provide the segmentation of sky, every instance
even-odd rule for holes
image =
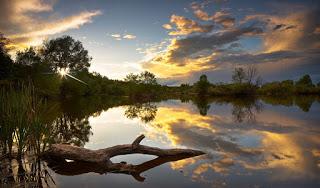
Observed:
[[[138,73],[146,70],[155,74],[161,82],[170,85],[175,85],[183,83],[192,83],[198,80],[201,74],[206,74],[211,82],[230,82],[232,72],[235,67],[243,67],[254,64],[265,82],[274,80],[297,79],[302,75],[309,74],[315,82],[320,81],[320,1],[314,0],[253,1],[241,0],[205,0],[201,1],[189,0],[66,0],[0,0],[0,32],[10,39],[11,54],[30,46],[40,46],[44,40],[48,40],[65,35],[70,35],[75,39],[81,41],[92,57],[90,71],[99,73],[112,79],[123,79],[128,73]]]

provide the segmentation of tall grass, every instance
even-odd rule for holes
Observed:
[[[48,129],[47,125],[44,121],[45,113],[49,113],[46,103],[47,102],[36,95],[34,87],[30,84],[20,84],[17,86],[7,86],[3,88],[0,88],[0,141],[4,152],[8,152],[11,156],[13,148],[17,151],[17,155],[21,156],[27,147],[28,148],[35,147],[36,151],[41,152],[40,145],[43,145],[43,141],[47,140],[46,138],[49,134],[50,129]]]
[[[4,158],[0,156],[0,167],[10,173],[1,178],[7,179],[8,186],[21,187],[28,187],[36,184],[41,187],[43,182],[45,182],[47,186],[50,179],[54,184],[54,181],[48,172],[45,166],[38,157],[38,154],[44,151],[47,145],[53,138],[55,134],[52,134],[51,121],[48,121],[48,117],[56,107],[52,107],[48,106],[46,101],[37,95],[34,88],[31,84],[19,84],[15,85],[9,85],[0,88],[0,152],[2,147]],[[14,171],[12,160],[16,160],[18,171]],[[18,178],[12,179],[14,176]],[[27,158],[28,163],[25,162]]]

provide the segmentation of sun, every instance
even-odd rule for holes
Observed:
[[[65,77],[69,72],[69,69],[67,68],[62,68],[58,69],[57,73],[58,71],[58,73],[61,77]]]

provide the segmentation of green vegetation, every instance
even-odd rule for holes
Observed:
[[[264,96],[283,96],[306,95],[320,95],[320,85],[314,85],[310,76],[306,75],[302,76],[298,81],[289,80],[279,81],[262,84],[262,80],[258,73],[257,69],[253,66],[244,67],[236,68],[233,73],[232,78],[233,83],[225,83],[213,84],[208,81],[206,75],[201,75],[198,82],[191,86],[185,84],[181,84],[180,87],[175,88],[171,88],[171,93],[173,93],[177,96],[184,97],[188,95],[208,96],[251,96],[255,95]]]
[[[137,74],[128,74],[124,80],[113,80],[94,72],[89,72],[91,58],[82,45],[80,41],[75,40],[69,36],[65,36],[47,41],[45,41],[41,47],[37,48],[30,47],[22,51],[17,52],[15,62],[11,59],[5,47],[8,41],[1,34],[0,47],[0,86],[13,85],[25,82],[32,83],[39,95],[49,98],[68,98],[72,97],[100,95],[109,96],[126,96],[133,100],[149,100],[169,98],[195,96],[202,97],[213,96],[266,95],[270,96],[291,95],[316,95],[320,94],[320,84],[314,85],[309,75],[305,75],[296,81],[291,80],[279,81],[262,84],[262,80],[255,66],[238,67],[234,69],[232,76],[232,83],[227,83],[213,84],[209,82],[206,75],[201,75],[198,81],[194,85],[182,84],[178,87],[169,87],[158,84],[157,80],[154,74],[147,71]]]
[[[0,65],[0,86],[19,84],[25,82],[30,82],[34,86],[37,93],[45,97],[54,98],[65,98],[79,96],[106,95],[111,96],[127,96],[133,99],[154,99],[159,97],[162,93],[163,89],[157,82],[155,75],[146,71],[138,75],[130,74],[123,81],[110,79],[97,73],[88,72],[90,65],[91,58],[80,42],[75,40],[69,36],[65,36],[47,41],[40,47],[36,49],[32,47],[28,48],[23,51],[17,52],[15,62],[11,59],[5,47],[7,40],[1,34]]]

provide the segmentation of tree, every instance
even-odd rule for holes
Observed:
[[[199,80],[196,84],[196,89],[198,94],[201,95],[206,95],[208,93],[208,89],[210,84],[208,80],[207,81],[207,76],[203,74],[203,75],[200,76]]]
[[[297,87],[298,86],[313,87],[314,87],[314,86],[311,79],[310,75],[306,74],[308,75],[305,75],[299,79],[296,83]]]
[[[1,32],[0,34],[0,80],[5,79],[6,79],[11,76],[12,72],[13,64],[13,62],[9,54],[8,53],[6,46],[8,43],[8,39],[4,37],[4,36]]]
[[[138,75],[132,73],[128,74],[124,80],[124,81],[129,82],[131,82],[137,84],[143,84],[152,85],[156,85],[158,84],[155,76],[153,73],[147,71],[143,71],[145,72],[142,72]]]
[[[41,58],[37,53],[33,47],[29,47],[31,48],[28,48],[23,51],[18,51],[16,55],[16,63],[24,65],[31,65],[36,63],[40,63],[41,62]]]
[[[258,80],[258,71],[255,65],[250,65],[246,68],[246,72],[245,79],[247,82],[247,83],[251,85],[252,83],[253,85],[254,80]]]
[[[50,63],[52,69],[56,71],[58,69],[65,68],[69,68],[71,72],[72,71],[87,71],[90,65],[89,61],[90,62],[92,58],[88,55],[88,51],[84,49],[84,48],[81,42],[79,41],[74,40],[72,37],[68,36],[65,36],[58,38],[45,42],[42,50],[42,54],[44,61]]]
[[[232,75],[232,81],[235,83],[241,83],[239,84],[243,83],[243,82],[246,78],[246,74],[245,70],[241,67],[237,68],[235,68]]]
[[[145,72],[140,73],[139,78],[140,82],[144,84],[151,85],[157,85],[157,81],[155,75],[152,73],[147,71],[143,71]]]
[[[138,84],[139,82],[139,76],[135,74],[131,73],[127,75],[124,79],[125,82],[130,82]]]

